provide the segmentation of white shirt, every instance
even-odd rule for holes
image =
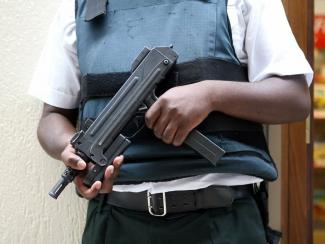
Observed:
[[[312,82],[313,72],[302,51],[297,44],[287,20],[281,0],[228,0],[228,15],[230,22],[234,47],[239,60],[248,66],[248,74],[250,82],[260,81],[273,75],[285,76],[284,75],[304,74],[308,85]],[[79,104],[80,81],[80,74],[77,57],[74,4],[75,0],[64,0],[61,5],[57,14],[51,25],[46,45],[42,53],[29,90],[31,95],[52,106],[69,109],[77,108]],[[214,173],[175,180],[167,182],[160,182],[154,183],[150,182],[134,185],[114,186],[114,191],[131,191],[136,192],[150,189],[152,193],[203,188],[212,185],[240,185],[261,182],[262,179],[251,176],[236,174]]]

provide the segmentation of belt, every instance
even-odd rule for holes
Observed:
[[[203,189],[184,191],[177,191],[152,194],[148,191],[138,192],[140,193],[126,192],[112,192],[107,195],[107,203],[111,205],[137,211],[148,212],[154,216],[164,216],[168,213],[177,213],[213,208],[227,207],[231,206],[234,200],[248,197],[252,195],[253,191],[253,185],[246,185],[242,186],[211,186]]]

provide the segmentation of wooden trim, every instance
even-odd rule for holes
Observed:
[[[283,125],[281,130],[282,132],[282,149],[281,156],[282,154],[281,163],[281,174],[282,172],[281,179],[281,211],[282,215],[281,222],[281,230],[283,234],[282,240],[281,244],[285,244],[289,243],[289,239],[288,235],[289,231],[289,197],[289,154],[288,150],[289,148],[289,126],[287,125]]]
[[[282,185],[282,228],[284,235],[282,243],[287,244],[312,244],[312,160],[311,145],[306,145],[306,122],[299,122],[282,126],[282,170],[283,174]],[[300,46],[305,53],[309,61],[312,63],[313,57],[313,1],[309,0],[283,0],[290,25]]]

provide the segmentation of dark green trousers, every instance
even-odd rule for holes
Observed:
[[[173,244],[232,244],[266,244],[265,233],[259,212],[253,198],[245,198],[247,199],[236,200],[231,207],[205,210],[179,214],[171,214],[165,217],[154,217],[147,213],[132,211],[107,205],[104,200],[100,200],[96,199],[89,202],[86,224],[82,240],[82,244],[158,244],[162,243]]]

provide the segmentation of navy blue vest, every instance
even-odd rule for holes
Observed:
[[[195,82],[206,79],[223,80],[248,81],[246,68],[242,67],[236,56],[232,42],[231,32],[227,14],[227,0],[76,0],[76,9],[77,46],[80,69],[83,78],[81,86],[82,101],[80,106],[79,122],[83,127],[83,121],[88,118],[95,118],[109,101],[114,94],[117,84],[125,81],[123,74],[129,71],[133,60],[144,47],[165,46],[173,45],[173,49],[179,54],[178,63],[180,67],[194,65],[197,77],[190,82]],[[227,152],[215,166],[188,147],[175,147],[165,144],[154,136],[152,132],[145,128],[130,140],[134,143],[124,152],[125,160],[116,183],[121,184],[149,181],[161,181],[209,173],[237,173],[256,176],[269,180],[277,179],[277,172],[272,159],[269,154],[261,126],[251,122],[238,119],[216,112],[214,112],[197,128]],[[213,63],[213,68],[206,70]],[[95,91],[90,87],[97,87]]]

